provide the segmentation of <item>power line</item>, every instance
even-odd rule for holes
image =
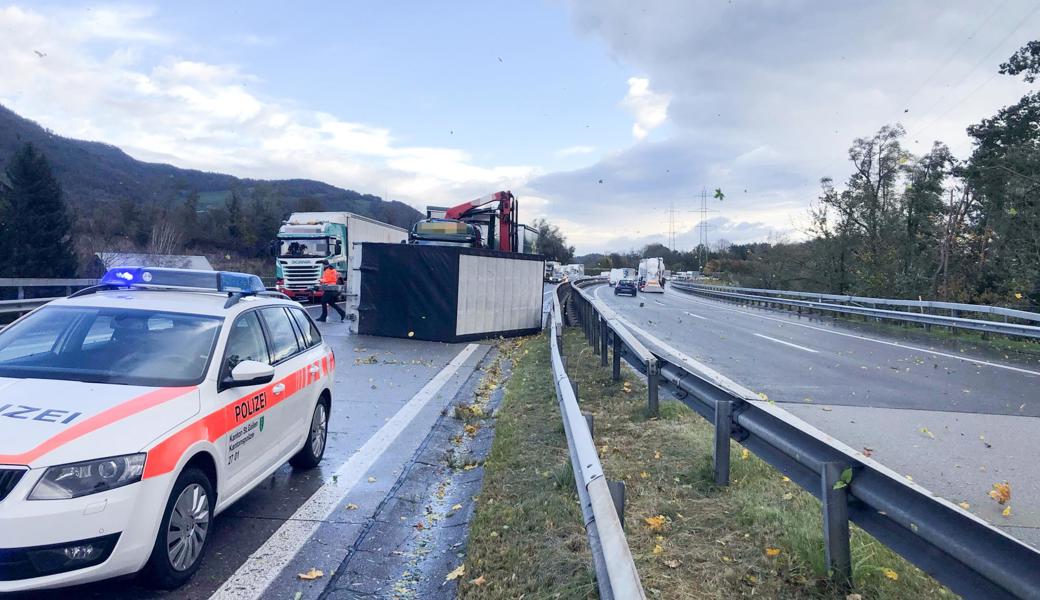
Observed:
[[[897,106],[909,107],[911,101],[933,80],[936,75],[944,70],[953,60],[996,14],[1002,10],[1009,0],[1004,0],[976,27],[948,57],[943,63],[942,66],[932,71],[909,97]]]
[[[1036,3],[1019,21],[1017,25],[1008,33],[962,77],[958,84],[968,78],[1013,36],[1040,8],[1040,3]],[[915,129],[913,135],[917,136],[937,121],[957,107],[977,92],[985,85],[994,79],[1000,72],[994,72],[989,78],[955,103],[940,115],[919,128]],[[948,95],[944,93],[940,98],[927,109],[924,114],[926,115],[936,108]]]

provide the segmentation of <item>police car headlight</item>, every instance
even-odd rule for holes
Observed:
[[[49,467],[30,493],[28,500],[50,500],[76,498],[124,486],[140,481],[144,469],[146,454],[141,453]]]

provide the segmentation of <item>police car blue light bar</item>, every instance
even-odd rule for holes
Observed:
[[[143,267],[132,266],[109,269],[99,283],[104,286],[121,287],[125,288],[134,287],[172,288],[247,294],[261,293],[266,290],[259,276],[243,273]]]

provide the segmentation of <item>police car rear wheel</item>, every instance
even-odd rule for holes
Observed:
[[[144,570],[145,581],[152,587],[163,589],[173,589],[187,582],[199,568],[208,540],[208,536],[213,516],[212,512],[215,496],[212,483],[201,470],[191,467],[183,471],[174,485],[163,516],[151,556]]]
[[[324,398],[316,404],[309,427],[307,439],[302,449],[290,459],[290,464],[297,469],[308,469],[316,467],[322,459],[326,445],[328,428],[328,406]]]

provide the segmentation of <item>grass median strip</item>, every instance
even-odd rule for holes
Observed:
[[[622,382],[613,382],[577,329],[564,334],[569,374],[579,384],[581,408],[595,416],[595,441],[608,477],[627,482],[626,534],[648,597],[673,598],[863,598],[900,599],[955,598],[953,594],[859,529],[853,528],[854,590],[844,592],[833,587],[826,576],[819,502],[765,463],[734,444],[731,486],[714,487],[711,466],[712,429],[701,417],[676,401],[663,401],[658,419],[646,418],[646,386],[639,377],[627,369]],[[486,465],[486,477],[472,531],[466,574],[483,578],[479,585],[464,582],[459,595],[465,598],[588,598],[597,595],[550,371],[546,336],[528,338],[514,350],[515,368],[498,415],[495,444]]]

